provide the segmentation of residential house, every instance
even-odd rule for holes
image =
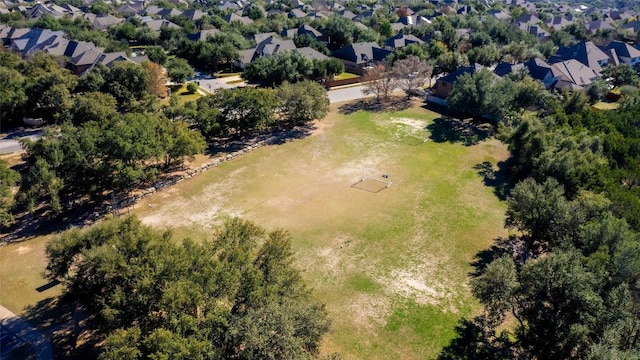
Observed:
[[[538,41],[543,42],[549,39],[550,39],[550,34],[540,26],[536,25],[529,25],[525,31],[526,31],[530,34],[535,36],[535,37]]]
[[[354,13],[348,10],[342,10],[338,11],[338,13],[339,15],[346,18],[350,20],[353,20],[356,16]]]
[[[126,20],[123,18],[116,17],[110,14],[101,14],[97,15],[92,13],[85,13],[84,16],[94,29],[99,30],[105,30],[113,26],[123,23]]]
[[[569,60],[558,62],[551,65],[554,70],[554,75],[559,73],[560,76],[555,77],[555,83],[553,87],[559,90],[566,89],[571,91],[580,90],[589,85],[596,79],[600,77],[600,73],[580,62],[576,60],[573,59]]]
[[[631,36],[637,34],[640,30],[640,22],[639,20],[635,20],[622,25],[621,29],[629,35]]]
[[[194,22],[199,20],[206,15],[207,15],[207,13],[197,9],[189,9],[184,11],[181,15]]]
[[[556,77],[560,76],[559,72],[549,64],[543,60],[537,58],[533,58],[523,63],[523,65],[528,71],[530,76],[534,79],[539,81],[543,83],[546,89],[550,89],[554,84],[556,80]]]
[[[296,36],[307,35],[313,38],[313,39],[323,41],[325,37],[321,32],[309,25],[303,24],[296,28],[285,29],[281,32],[281,36],[287,38],[292,38]]]
[[[27,12],[27,16],[31,19],[38,19],[45,15],[47,15],[57,19],[61,18],[71,13],[66,9],[55,4],[42,4],[36,3],[33,7],[29,8]]]
[[[460,15],[475,14],[477,13],[477,10],[473,7],[469,5],[463,5],[463,6],[458,9],[457,9],[456,13]]]
[[[342,61],[349,72],[362,73],[364,68],[371,66],[376,63],[382,62],[388,55],[392,53],[391,51],[381,48],[375,42],[364,42],[360,43],[354,43],[333,52],[332,56]]]
[[[297,52],[306,58],[313,61],[314,60],[320,61],[329,60],[330,58],[324,54],[310,47],[301,47],[303,48],[298,48],[294,50],[293,51]]]
[[[172,9],[163,9],[156,13],[155,15],[156,15],[160,16],[163,20],[168,18],[182,15],[182,11],[179,10],[175,8],[170,8]],[[149,14],[149,15],[153,15],[154,14]]]
[[[514,64],[506,62],[500,62],[495,68],[493,72],[498,76],[501,77],[507,76],[511,74],[517,73],[521,73],[525,67],[523,63]]]
[[[617,10],[613,10],[608,13],[603,15],[604,18],[608,18],[615,21],[619,20],[623,20],[625,21],[630,19],[636,16],[635,12],[634,12],[630,10],[619,10],[615,9]]]
[[[157,20],[151,20],[144,22],[144,24],[153,30],[159,32],[163,29],[166,28],[178,29],[182,28],[178,25],[174,23],[164,19],[159,19]]]
[[[301,10],[296,8],[297,9],[292,9],[288,14],[288,18],[291,19],[301,19],[306,17],[307,15],[308,14]]]
[[[210,29],[208,30],[202,30],[194,34],[188,34],[187,36],[190,40],[195,41],[206,41],[206,40],[209,36],[213,36],[221,31],[217,29]]]
[[[515,25],[520,28],[526,31],[531,26],[533,26],[538,25],[542,23],[540,19],[536,16],[531,14],[523,14],[514,20]]]
[[[236,3],[227,0],[223,2],[217,6],[218,8],[219,9],[223,11],[231,10],[232,11],[236,11],[241,9]]]
[[[587,34],[594,34],[599,31],[613,30],[615,29],[612,25],[607,22],[603,20],[592,20],[594,21],[589,21],[585,23],[585,26]]]
[[[511,19],[511,15],[506,12],[502,10],[492,9],[491,9],[487,11],[487,15],[488,14],[496,19],[501,20],[509,20]]]
[[[545,22],[545,25],[550,29],[556,30],[560,30],[567,26],[571,25],[574,21],[574,16],[570,16],[566,17],[561,15],[559,16],[555,16],[549,20]]]
[[[472,74],[478,71],[484,67],[478,64],[474,64],[470,66],[460,66],[457,70],[437,79],[436,83],[432,90],[432,94],[442,99],[446,99],[449,95],[453,89],[455,83],[460,76],[467,73]]]
[[[52,31],[47,29],[33,28],[34,29],[29,29],[21,35],[10,39],[9,49],[13,51],[21,53],[24,56],[30,52],[32,48],[44,43],[53,41],[52,39],[59,37],[64,37],[65,33],[62,31]]]
[[[123,5],[117,8],[116,11],[126,17],[144,14],[145,11],[144,6],[144,2],[138,1],[140,2],[134,2],[126,3]]]
[[[229,23],[236,22],[238,22],[244,25],[248,25],[253,23],[253,20],[248,17],[244,16],[240,16],[234,13],[231,13],[227,15],[222,18]]]
[[[551,63],[572,59],[576,60],[589,67],[595,71],[600,72],[604,66],[608,63],[610,59],[608,55],[599,48],[591,41],[584,41],[570,47],[560,47],[554,56],[550,60]]]
[[[632,67],[637,68],[640,64],[640,50],[639,50],[628,44],[620,41],[612,41],[607,45],[600,48],[604,51],[615,51],[615,55],[619,61],[619,62],[631,65]]]
[[[240,57],[235,61],[234,65],[239,68],[244,69],[249,64],[261,57],[274,55],[280,53],[288,51],[292,51],[296,49],[295,43],[291,40],[285,40],[279,39],[274,36],[269,36],[268,38],[264,39],[260,42],[254,48],[240,51]]]
[[[390,38],[385,41],[385,49],[392,50],[396,50],[407,46],[411,44],[421,44],[425,42],[413,35],[397,34],[399,35],[394,36]]]
[[[318,20],[329,19],[327,18],[329,17],[322,12],[317,10],[313,10],[309,12],[308,13],[307,18],[311,20],[318,19]]]

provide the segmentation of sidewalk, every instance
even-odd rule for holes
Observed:
[[[36,355],[37,360],[52,360],[52,347],[48,338],[38,330],[34,328],[26,321],[1,305],[0,306],[0,321],[1,325],[4,329],[18,338],[18,339],[31,345]]]

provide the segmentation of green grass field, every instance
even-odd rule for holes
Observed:
[[[177,94],[179,97],[180,102],[184,104],[184,103],[197,100],[197,99],[202,96],[197,92],[193,93],[190,93],[187,89],[187,83],[184,83],[184,84],[176,86],[172,86],[171,89],[171,93],[173,94]]]
[[[467,286],[470,263],[477,252],[489,246],[494,238],[505,235],[503,224],[505,206],[484,183],[475,166],[487,161],[494,165],[508,155],[506,147],[494,139],[467,146],[435,119],[438,115],[421,107],[400,112],[377,114],[364,112],[342,115],[333,112],[319,123],[311,136],[280,145],[266,146],[145,199],[132,211],[146,223],[161,229],[172,228],[176,238],[210,236],[213,228],[232,215],[255,221],[269,230],[284,228],[292,233],[299,267],[318,298],[325,302],[333,322],[332,329],[323,342],[322,353],[340,352],[345,359],[433,359],[455,334],[455,327],[460,319],[474,315],[479,309]],[[17,313],[45,298],[58,295],[61,287],[41,288],[48,283],[42,276],[45,266],[44,248],[47,236],[0,247],[0,303]],[[364,173],[374,178],[386,173],[393,185],[375,193],[353,187]],[[433,133],[424,130],[428,124]]]
[[[359,77],[361,76],[356,74],[345,72],[342,73],[335,76],[334,80],[341,80],[355,78]]]
[[[507,148],[494,139],[469,146],[440,134],[433,134],[434,142],[424,130],[438,115],[420,107],[400,112],[379,114],[359,112],[346,116],[334,112],[321,122],[310,137],[260,149],[137,203],[134,213],[146,223],[162,229],[171,228],[178,237],[208,236],[214,227],[229,217],[238,216],[254,221],[270,230],[283,227],[292,233],[299,266],[317,296],[326,303],[333,321],[332,330],[323,343],[322,353],[340,352],[347,359],[431,359],[448,344],[461,317],[470,316],[478,312],[478,305],[469,292],[467,281],[474,255],[497,237],[505,235],[503,224],[505,206],[473,167],[486,161],[495,164],[507,156]],[[392,186],[375,193],[353,187],[362,177],[363,172],[375,178],[388,173]]]

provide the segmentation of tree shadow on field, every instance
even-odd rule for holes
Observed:
[[[378,101],[375,99],[363,99],[340,106],[338,111],[342,114],[347,115],[360,111],[381,112],[406,110],[405,109],[411,107],[413,101],[411,98],[403,97],[390,97],[387,99],[381,99]]]
[[[263,141],[269,145],[283,144],[290,141],[307,137],[317,128],[313,122],[307,124],[299,125],[292,127],[276,127],[269,131],[257,131],[245,134],[241,136],[235,135],[227,137],[214,139],[207,149],[206,154],[213,155],[227,154],[243,150],[259,142]]]
[[[492,135],[492,130],[490,125],[486,124],[477,125],[450,117],[443,116],[434,120],[434,121],[426,127],[431,132],[430,139],[439,143],[446,142],[455,143],[457,142],[469,146],[475,145]]]
[[[494,189],[494,194],[502,201],[506,200],[510,192],[510,187],[507,178],[507,172],[506,163],[502,161],[497,163],[497,169],[495,169],[492,163],[488,161],[484,161],[484,162],[474,165],[474,169],[483,177],[483,181],[485,185]]]
[[[40,301],[36,304],[27,308],[22,316],[32,325],[37,328],[45,334],[49,339],[51,343],[53,352],[53,359],[95,359],[98,355],[97,344],[103,340],[102,337],[97,335],[87,324],[86,316],[85,312],[63,296],[52,298],[48,298]]]
[[[489,360],[500,360],[513,359],[514,355],[505,339],[495,338],[484,323],[484,319],[481,315],[473,319],[461,319],[459,324],[455,327],[456,337],[444,348],[443,348],[437,358],[439,360],[474,360],[478,359]]]

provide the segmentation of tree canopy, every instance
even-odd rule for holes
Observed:
[[[49,261],[47,272],[49,278],[63,280],[65,292],[85,308],[106,341],[99,359],[137,359],[154,358],[199,359],[233,358],[238,359],[307,359],[317,357],[321,338],[329,330],[329,320],[324,305],[315,300],[295,267],[290,235],[281,229],[269,233],[249,221],[231,219],[208,240],[198,241],[173,239],[170,233],[161,233],[141,224],[139,220],[131,218],[108,220],[86,230],[72,230],[51,241],[46,250]]]

